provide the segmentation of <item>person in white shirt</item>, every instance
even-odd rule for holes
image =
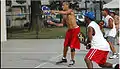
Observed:
[[[102,12],[103,18],[104,19],[102,19],[104,23],[104,27],[103,25],[104,29],[104,33],[105,33],[104,37],[106,38],[110,45],[111,51],[113,52],[113,56],[109,57],[111,59],[119,57],[118,56],[116,52],[116,50],[114,46],[114,44],[116,33],[115,22],[114,24],[115,20],[109,15],[109,11],[106,7],[105,10],[104,8]]]
[[[118,68],[119,66],[119,64],[113,64],[106,62],[108,53],[110,51],[110,47],[109,44],[103,36],[103,35],[101,31],[99,26],[94,20],[95,17],[93,12],[86,12],[84,16],[85,16],[85,20],[88,26],[87,30],[88,29],[87,35],[88,33],[88,38],[87,42],[90,42],[87,44],[91,44],[91,47],[89,51],[85,57],[84,59],[88,68],[90,69],[94,67],[93,66],[92,61],[96,62],[99,66],[103,68],[103,67],[112,68]]]
[[[119,25],[120,27],[120,16],[117,15],[116,12],[111,10],[110,12],[110,16],[112,16],[115,21],[116,31],[117,32],[116,37],[117,43],[119,46],[119,38],[118,40],[119,37],[120,29]]]

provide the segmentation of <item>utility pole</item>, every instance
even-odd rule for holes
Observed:
[[[100,12],[102,9],[102,1],[100,0]],[[100,13],[100,20],[102,20],[102,13]]]
[[[87,3],[89,3],[89,0],[85,0],[85,9],[86,7],[85,12],[87,12]],[[86,27],[85,25],[86,29],[86,38],[87,36],[87,24],[85,22]]]
[[[29,13],[28,15],[29,11],[29,6],[28,1],[29,1],[31,0],[26,0],[26,14],[27,12],[26,16],[27,24],[29,21]]]

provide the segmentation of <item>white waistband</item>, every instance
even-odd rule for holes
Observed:
[[[80,27],[78,26],[74,27],[76,28]]]

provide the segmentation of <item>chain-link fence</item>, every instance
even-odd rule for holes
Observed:
[[[40,2],[41,1],[37,2],[36,3],[35,1],[31,2],[31,5],[27,5],[27,2],[25,6],[24,4],[11,6],[6,6],[7,8],[6,20],[7,24],[7,38],[10,39],[34,39],[38,38],[37,39],[41,38],[45,39],[49,39],[64,38],[65,36],[65,32],[67,31],[67,27],[65,24],[64,27],[57,27],[54,25],[50,25],[48,22],[49,18],[50,19],[54,22],[59,23],[61,22],[62,16],[60,15],[55,15],[47,16],[42,14],[41,11],[41,6]],[[84,16],[81,14],[84,13],[80,11],[78,7],[77,2],[75,2],[77,3],[71,6],[76,8],[75,9],[73,8],[74,12],[75,10],[76,21],[79,26],[80,26],[81,30],[81,32],[83,32],[86,36],[86,30],[87,32],[86,28],[87,28],[84,22]],[[55,5],[53,5],[51,4],[56,4],[55,6],[58,8],[56,8],[58,10],[60,9],[61,11],[60,5],[61,7],[61,2],[59,1],[54,2],[50,1],[52,3],[49,3],[53,6],[49,6],[48,4],[48,6],[53,8],[51,9],[55,9],[54,6]],[[87,9],[83,9],[84,12]],[[33,5],[33,2],[35,3]]]
[[[39,39],[37,38],[49,39],[53,39],[64,38],[65,36],[65,32],[67,31],[67,27],[66,25],[63,27],[56,27],[55,25],[51,25],[47,23],[47,17],[44,17],[41,19],[39,14],[36,14],[36,21],[34,26],[35,26],[32,30],[32,26],[31,28],[32,24],[29,22],[27,22],[25,17],[19,18],[15,18],[13,17],[18,15],[7,15],[7,37],[9,39],[37,39],[35,38]],[[84,24],[83,25],[78,23],[78,24],[81,28],[81,31],[85,33],[86,32],[86,28]],[[59,23],[61,22],[57,19],[55,21],[55,18],[53,18],[53,21]],[[15,19],[10,19],[14,21],[10,21],[9,17],[10,18],[14,18]],[[29,15],[30,17],[30,14],[23,14],[25,15]]]

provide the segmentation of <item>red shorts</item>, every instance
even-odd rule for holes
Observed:
[[[78,34],[80,33],[80,27],[72,29],[69,29],[66,33],[66,38],[65,36],[64,46],[70,46],[70,48],[80,49],[80,42],[78,38]]]
[[[86,58],[87,58],[97,63],[98,64],[102,64],[106,63],[108,52],[109,51],[104,51],[96,49],[90,49],[86,56]]]

